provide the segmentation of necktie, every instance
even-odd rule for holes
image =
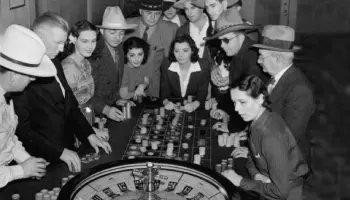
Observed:
[[[116,47],[114,50],[114,57],[115,61],[114,59],[115,63],[119,63],[119,55],[118,50]]]
[[[4,97],[7,104],[10,104],[10,102],[12,98],[12,93],[7,92],[7,93],[4,94]]]
[[[271,77],[268,83],[267,88],[269,94],[271,94],[273,87],[276,81],[274,77]]]
[[[148,32],[147,32],[149,28],[148,25],[145,29],[145,30],[143,34],[142,39],[147,42],[148,40]]]

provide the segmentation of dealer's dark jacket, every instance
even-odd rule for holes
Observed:
[[[256,192],[268,199],[273,199],[278,200],[285,199],[287,200],[302,199],[302,194],[303,176],[307,174],[308,170],[308,167],[298,146],[293,136],[293,135],[284,121],[278,114],[265,110],[257,120],[251,123],[249,131],[249,139],[250,153],[246,166],[252,178],[259,173],[269,177],[272,183],[266,183],[248,178],[243,178],[239,187],[245,190]]]
[[[65,98],[59,84],[54,77],[46,78],[38,78],[27,87],[23,93],[17,95],[14,99],[15,112],[18,116],[19,122],[17,128],[16,133],[25,148],[32,156],[41,157],[51,162],[59,161],[59,158],[65,148],[70,149],[74,149],[74,134],[78,137],[81,142],[86,142],[89,135],[94,134],[94,131],[81,112],[78,106],[78,103],[74,95],[65,78],[61,63],[57,58],[51,61],[53,61],[57,70],[57,75],[65,90]]]

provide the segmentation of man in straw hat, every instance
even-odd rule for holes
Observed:
[[[66,79],[60,62],[56,57],[58,53],[62,51],[67,38],[68,24],[62,17],[55,13],[47,12],[35,19],[32,26],[33,31],[42,39],[46,49],[46,55],[51,58],[57,71],[57,76],[50,78],[39,78],[34,82],[28,86],[26,90],[19,96],[15,98],[15,110],[19,118],[19,122],[16,134],[23,143],[24,147],[33,155],[40,156],[51,162],[57,162],[62,161],[66,163],[71,172],[79,172],[81,169],[81,162],[74,146],[75,136],[84,143],[89,143],[95,150],[98,154],[100,146],[107,153],[111,152],[111,147],[107,142],[97,137],[94,131],[80,110],[76,99]]]
[[[164,13],[163,11],[164,17],[163,15],[163,20],[168,21],[175,23],[178,27],[182,26],[187,20],[183,15],[178,14],[178,9],[173,5],[178,1],[176,0],[164,0],[163,3],[163,7]]]
[[[221,48],[225,51],[226,55],[231,57],[230,67],[228,67],[229,73],[229,84],[233,83],[240,78],[247,75],[253,74],[259,76],[266,83],[268,79],[268,74],[264,73],[258,65],[256,61],[258,54],[256,50],[249,48],[255,43],[249,38],[244,34],[248,31],[253,30],[258,28],[258,26],[244,24],[237,10],[235,9],[230,9],[223,12],[217,20],[216,25],[216,34],[211,37],[203,38],[206,40],[211,40],[217,38],[221,41]],[[228,94],[223,103],[219,103],[219,109],[212,113],[212,117],[219,119],[227,117],[227,113],[232,113],[231,118],[235,117],[234,120],[244,123],[239,115],[234,111],[233,104]],[[230,128],[230,132],[235,132],[241,130],[236,130],[235,131],[233,127],[227,127],[228,123],[219,123],[215,127],[220,127],[221,130],[226,131]]]
[[[104,115],[113,120],[118,121],[123,121],[124,117],[122,112],[114,106],[115,104],[121,105],[125,103],[124,101],[120,100],[119,92],[124,71],[124,55],[121,43],[123,41],[126,30],[132,30],[136,28],[137,24],[128,24],[125,19],[121,10],[118,6],[113,7],[107,6],[103,15],[102,24],[97,26],[99,28],[102,35],[97,43],[93,56],[89,59],[92,67],[92,73],[95,83],[95,93],[92,99],[92,104],[95,112],[98,114]]]
[[[300,148],[306,156],[308,152],[308,145],[306,131],[309,120],[314,111],[315,107],[313,93],[309,83],[302,71],[293,64],[294,52],[299,51],[301,48],[293,44],[295,39],[295,32],[293,28],[281,25],[266,25],[262,32],[262,39],[261,44],[256,44],[252,46],[258,48],[260,55],[258,61],[264,71],[271,75],[271,80],[268,85],[268,90],[270,94],[271,105],[271,109],[282,117],[292,132]]]
[[[22,26],[16,25],[11,25],[6,30],[3,37],[0,42],[0,188],[4,187],[11,181],[22,178],[35,177],[39,178],[45,175],[47,163],[44,159],[32,157],[28,154],[15,134],[16,127],[18,122],[17,117],[14,111],[12,100],[6,99],[8,92],[22,92],[29,83],[37,77],[51,77],[56,74],[56,70],[49,57],[45,55],[46,48],[40,38],[32,31]],[[13,160],[17,161],[18,165],[5,166]]]
[[[149,87],[147,95],[151,97],[151,100],[155,100],[159,98],[160,86],[160,67],[162,63],[164,58],[168,57],[170,45],[175,36],[178,26],[171,22],[163,20],[161,17],[163,9],[163,0],[140,0],[139,7],[140,17],[126,19],[128,23],[134,23],[139,25],[137,29],[132,33],[127,35],[127,39],[128,38],[133,36],[141,38],[146,41],[150,44],[150,51],[148,59],[145,65],[152,68],[151,71],[152,73]]]

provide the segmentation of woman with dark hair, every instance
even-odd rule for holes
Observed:
[[[146,96],[146,91],[150,83],[150,76],[149,78],[151,72],[149,67],[145,66],[146,61],[147,62],[149,51],[149,44],[145,41],[137,37],[130,37],[124,42],[123,47],[125,57],[124,62],[125,60],[124,72],[121,87],[119,92],[122,99],[129,99],[133,98],[135,100],[141,97]]]
[[[89,22],[85,20],[80,20],[73,25],[70,31],[68,41],[64,53],[67,57],[62,61],[62,65],[66,79],[74,94],[79,104],[80,109],[89,122],[90,124],[94,123],[94,114],[93,109],[91,105],[91,99],[94,94],[95,87],[93,78],[91,74],[91,66],[87,58],[91,56],[94,51],[95,50],[98,32],[97,28]],[[103,138],[108,139],[108,133],[95,129],[96,133]]]
[[[303,177],[308,172],[308,168],[292,134],[288,127],[279,115],[270,111],[269,106],[268,94],[267,89],[259,77],[253,75],[245,77],[230,89],[231,98],[235,105],[235,109],[245,122],[251,122],[248,133],[249,137],[250,153],[246,166],[250,174],[253,179],[244,178],[231,169],[221,173],[226,177],[236,186],[248,191],[253,191],[268,199],[285,199],[287,200],[302,199]]]
[[[190,95],[195,97],[195,101],[189,103],[184,106],[184,108],[187,112],[191,112],[195,110],[200,106],[203,106],[208,91],[209,77],[209,69],[208,62],[199,59],[198,50],[194,41],[187,33],[174,39],[170,47],[169,56],[168,58],[162,66],[161,81],[161,95],[165,108],[170,110],[174,108],[174,103],[170,99],[174,99],[185,98]]]

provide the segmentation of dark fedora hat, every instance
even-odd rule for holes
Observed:
[[[163,0],[140,0],[139,3],[139,9],[147,10],[158,11],[163,11]]]
[[[262,32],[262,36],[261,43],[252,45],[252,47],[269,50],[273,51],[286,52],[295,52],[301,50],[301,47],[299,46],[294,45],[295,36],[295,32],[294,29],[288,26],[280,25],[266,25],[263,30]]]
[[[237,9],[233,8],[231,9],[225,10],[225,11],[221,13],[219,17],[216,21],[216,25],[215,28],[216,34],[210,37],[205,37],[204,40],[211,40],[219,37],[230,32],[241,31],[249,31],[256,30],[260,27],[257,25],[251,25],[243,22],[243,21]]]
[[[164,0],[163,3],[163,11],[165,11],[171,8],[177,1],[178,0]]]

